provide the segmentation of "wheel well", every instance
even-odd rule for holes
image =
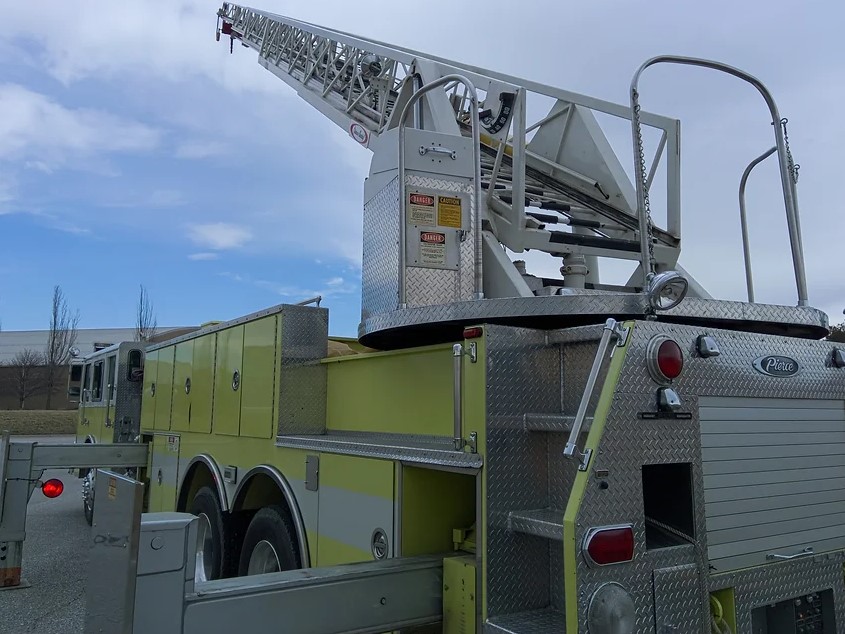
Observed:
[[[300,552],[300,557],[304,567],[308,567],[310,560],[309,550],[303,522],[296,500],[290,487],[282,474],[274,468],[265,466],[259,466],[247,473],[234,498],[231,507],[233,513],[245,512],[248,516],[261,508],[272,505],[278,505],[286,511],[292,524],[295,528],[295,546]]]
[[[177,511],[184,512],[197,492],[204,486],[209,486],[216,494],[221,507],[225,511],[226,509],[225,500],[221,500],[216,480],[209,467],[203,461],[198,461],[189,467],[179,491],[176,508]]]

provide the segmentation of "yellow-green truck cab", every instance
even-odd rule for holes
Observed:
[[[75,365],[81,368],[77,426],[75,443],[87,443],[137,442],[140,437],[140,414],[144,367],[145,342],[123,342],[99,350],[79,360]],[[83,507],[87,522],[91,523],[93,516],[95,470],[79,469],[79,477],[83,479]]]

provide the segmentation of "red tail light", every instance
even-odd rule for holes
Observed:
[[[594,528],[589,530],[584,541],[584,550],[589,563],[597,565],[607,565],[633,561],[634,553],[634,536],[632,524],[631,525],[614,526]]]
[[[64,487],[62,481],[58,479],[50,479],[42,484],[41,489],[44,495],[49,498],[55,498],[61,495]]]
[[[468,327],[463,330],[463,335],[465,339],[472,339],[481,337],[483,333],[483,329],[480,327]]]
[[[649,343],[646,355],[648,367],[655,381],[662,382],[671,381],[681,375],[684,364],[684,353],[676,341],[664,335],[656,335]]]

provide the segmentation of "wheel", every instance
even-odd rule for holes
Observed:
[[[295,532],[288,512],[280,506],[272,505],[258,510],[250,522],[245,535],[240,554],[238,574],[244,576],[302,568],[299,551],[296,545]]]
[[[196,552],[195,577],[198,581],[204,581],[223,578],[226,574],[229,564],[231,549],[227,532],[226,522],[215,493],[210,487],[204,486],[197,491],[187,511],[199,518]]]
[[[83,504],[83,508],[86,521],[89,526],[93,525],[94,499],[96,476],[96,469],[87,469],[82,481]]]

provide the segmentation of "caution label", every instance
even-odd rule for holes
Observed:
[[[462,227],[462,202],[460,198],[455,197],[439,196],[437,208],[437,225],[459,229]]]
[[[116,499],[117,488],[116,483],[116,478],[110,476],[108,482],[108,492],[107,494],[109,499],[112,500]]]
[[[408,201],[408,222],[413,225],[430,226],[435,226],[435,198],[429,195],[416,193],[410,193]]]
[[[174,435],[169,435],[167,438],[167,443],[166,447],[168,452],[179,453],[179,437]]]
[[[420,232],[420,245],[419,260],[421,264],[438,265],[446,265],[446,234],[437,232]]]

